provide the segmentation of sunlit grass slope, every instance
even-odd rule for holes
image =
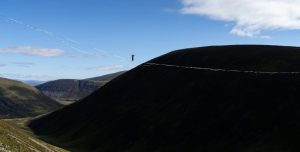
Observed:
[[[0,118],[9,118],[22,117],[35,116],[46,113],[52,111],[61,107],[61,105],[43,94],[35,88],[18,81],[2,78],[0,78]]]
[[[24,128],[22,128],[23,122],[19,123],[16,123],[23,120],[0,120],[0,152],[66,152],[66,150],[53,146],[41,141],[34,136]]]

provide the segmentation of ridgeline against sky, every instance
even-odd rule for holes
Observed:
[[[0,64],[1,76],[16,79],[48,80],[62,78],[74,78],[81,79],[129,69],[154,57],[166,53],[170,50],[199,46],[233,44],[266,44],[299,46],[300,12],[300,0],[220,0],[212,2],[211,0],[175,0],[153,1],[139,0],[121,1],[77,0],[53,0],[49,1],[31,0],[24,1],[16,0],[5,0],[0,3]],[[131,54],[136,54],[135,62],[131,62]]]

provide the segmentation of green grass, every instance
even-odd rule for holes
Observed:
[[[24,125],[27,120],[25,119],[13,119],[9,120],[0,120],[0,152],[33,152],[38,151],[45,152],[43,151],[56,152],[66,152],[66,150],[53,146],[41,141],[34,136]]]
[[[35,88],[18,81],[11,80],[3,78],[0,78],[0,118],[12,118],[29,117],[47,113],[57,109],[63,105],[60,105],[60,104],[41,93],[40,91]]]

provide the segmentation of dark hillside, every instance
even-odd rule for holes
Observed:
[[[155,152],[162,151],[215,152],[219,151],[234,152],[296,152],[300,150],[300,129],[300,74],[268,74],[201,70],[144,64],[115,79],[91,95],[79,102],[31,122],[30,126],[37,134],[47,138],[51,142],[75,151],[97,151],[110,152],[114,151],[139,152]],[[278,72],[291,71],[300,71],[300,48],[271,46],[219,46],[217,47],[209,47],[189,49],[172,52],[148,62],[175,65],[257,71],[274,71]]]
[[[106,83],[120,75],[126,72],[123,71],[115,73],[87,79],[82,80],[70,79],[63,79],[51,81],[37,86],[35,87],[38,89],[46,95],[58,101],[76,101],[81,99],[89,95],[106,84]]]
[[[37,90],[38,89],[46,95],[54,99],[59,101],[70,100],[78,100],[84,97],[85,97],[101,87],[105,84],[104,82],[90,81],[81,80],[65,79],[62,79],[58,80],[52,81],[36,86]]]
[[[299,48],[295,47],[273,46],[246,45],[239,45],[237,46],[214,46],[202,48],[194,48],[176,51],[172,52],[154,60],[157,63],[172,64],[185,66],[204,67],[222,69],[252,70],[261,71],[299,71],[300,67],[300,53]]]

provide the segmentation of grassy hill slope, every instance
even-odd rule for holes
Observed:
[[[44,151],[51,152],[66,152],[66,150],[50,145],[40,140],[33,136],[16,123],[21,121],[23,120],[0,120],[0,152],[46,152]]]
[[[61,107],[61,105],[55,101],[49,98],[40,92],[35,88],[25,84],[21,82],[16,81],[3,78],[0,78],[0,118],[7,118],[22,117],[35,116],[46,113],[52,111],[53,111]]]
[[[269,74],[247,73],[201,70],[160,66],[142,65],[115,79],[91,95],[79,102],[31,122],[30,126],[36,134],[44,136],[50,141],[73,151],[97,151],[108,152],[112,151],[141,152],[156,152],[160,151],[177,152],[187,151],[192,152],[213,152],[217,151],[228,152],[293,152],[300,151],[299,141],[300,112],[300,74]],[[175,51],[154,59],[148,62],[198,67],[262,71],[300,71],[300,48],[292,47],[266,46],[248,46],[224,46],[197,48]]]

